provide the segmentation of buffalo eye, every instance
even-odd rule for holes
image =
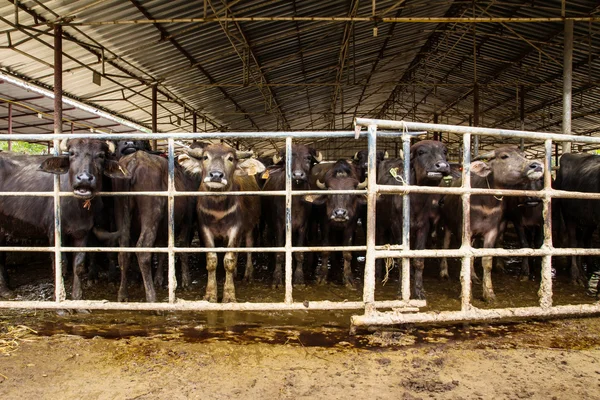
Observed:
[[[69,152],[69,156],[75,156],[75,152],[71,150]]]
[[[499,158],[503,159],[507,159],[509,158],[508,154],[504,154]]]
[[[230,162],[233,162],[234,161],[234,157],[232,156],[230,156],[226,159]]]
[[[105,153],[99,153],[97,156],[98,158],[103,159],[105,158]]]
[[[419,150],[418,153],[419,156],[421,156],[426,153],[425,152],[424,150]]]
[[[204,160],[208,160],[208,155],[207,157],[206,155],[201,158]]]

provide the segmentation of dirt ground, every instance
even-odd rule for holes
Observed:
[[[0,348],[0,395],[2,399],[154,399],[158,398],[181,399],[199,398],[206,399],[347,399],[351,397],[364,399],[600,399],[600,318],[570,319],[484,325],[469,325],[438,327],[413,327],[363,332],[351,337],[342,327],[322,327],[299,331],[293,327],[250,324],[210,329],[205,325],[173,324],[173,329],[139,331],[120,316],[110,319],[110,329],[87,329],[75,319],[66,318],[50,332],[37,315],[36,319],[2,318]],[[39,333],[14,324],[16,320],[38,324]],[[167,318],[153,316],[149,320],[167,325],[174,321]],[[118,336],[114,329],[123,326]]]

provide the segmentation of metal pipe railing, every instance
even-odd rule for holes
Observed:
[[[368,190],[322,190],[291,191],[291,157],[286,157],[286,189],[282,191],[252,192],[222,192],[218,193],[175,191],[175,139],[260,138],[285,138],[287,155],[291,155],[292,139],[344,137],[355,137],[356,131],[340,132],[255,132],[203,134],[148,134],[118,135],[96,134],[12,135],[11,140],[54,140],[54,147],[58,150],[58,141],[64,138],[131,139],[167,140],[169,162],[168,191],[98,193],[107,196],[168,196],[168,247],[145,248],[129,247],[61,247],[60,224],[60,197],[72,197],[72,193],[60,192],[59,178],[55,179],[54,192],[3,192],[0,196],[36,196],[53,197],[55,206],[55,246],[4,246],[1,251],[45,251],[55,253],[56,281],[55,302],[0,302],[0,308],[68,308],[162,310],[294,310],[319,309],[365,309],[365,315],[352,318],[355,325],[395,321],[459,320],[463,318],[488,318],[524,315],[557,315],[568,311],[597,312],[597,307],[552,307],[551,261],[553,256],[574,255],[600,255],[600,249],[553,248],[551,233],[551,198],[571,198],[600,199],[600,193],[569,192],[552,189],[550,183],[550,164],[553,141],[575,141],[600,144],[600,138],[509,130],[393,121],[371,120],[359,118],[356,125],[368,126],[367,132],[359,131],[357,137],[367,137],[369,153]],[[175,246],[174,203],[177,196],[263,196],[286,196],[286,239],[284,247],[184,248]],[[283,303],[260,303],[214,304],[203,302],[184,302],[176,298],[175,253],[203,253],[207,252],[284,252],[286,256],[285,299]],[[62,252],[143,252],[166,253],[169,258],[169,303],[116,303],[101,301],[65,301],[61,259]],[[484,189],[470,187],[471,134],[501,137],[523,137],[544,142],[546,171],[544,189],[539,191]],[[541,198],[544,206],[544,245],[539,249],[475,249],[470,244],[470,200],[473,195],[526,196]],[[313,246],[293,247],[291,219],[292,196],[311,194],[343,194],[367,195],[367,242],[365,246]],[[493,256],[543,256],[542,282],[540,288],[540,307],[524,309],[477,310],[470,304],[471,292],[470,266],[473,258]],[[362,302],[294,302],[292,288],[293,252],[336,251],[366,251],[363,297]],[[460,249],[435,250],[410,250],[410,197],[411,193],[437,193],[462,196],[464,230]],[[397,312],[391,317],[375,310],[383,308],[401,309],[412,312],[425,305],[424,301],[410,300],[410,258],[461,257],[461,312],[441,313],[436,318],[424,312],[405,317]],[[410,138],[416,134],[408,129],[451,133],[463,135],[463,183],[461,187],[425,187],[410,185]],[[375,241],[376,198],[378,194],[399,194],[404,196],[402,245],[378,246]],[[396,137],[401,136],[404,153],[404,185],[377,185],[376,142],[378,137]],[[375,296],[375,260],[388,257],[402,258],[401,301],[376,301]],[[378,128],[396,129],[402,132],[381,132]]]

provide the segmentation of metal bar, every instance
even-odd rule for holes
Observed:
[[[554,133],[537,132],[490,128],[437,124],[417,122],[381,120],[377,119],[357,118],[356,125],[363,126],[374,124],[381,128],[400,130],[413,130],[433,132],[440,131],[457,134],[464,134],[469,133],[477,135],[483,135],[497,137],[523,137],[529,140],[542,140],[551,139],[557,142],[565,142],[567,141],[585,143],[600,143],[600,138],[572,135],[566,135]]]
[[[55,300],[57,303],[66,300],[66,293],[64,285],[62,269],[62,255],[61,251],[62,239],[61,215],[60,184],[60,176],[55,174],[53,178],[54,218],[54,243],[55,247],[54,256],[55,282]],[[62,27],[56,24],[54,27],[54,134],[62,134],[62,35]],[[54,153],[57,157],[60,153],[60,145],[58,140],[54,140]]]
[[[60,303],[45,301],[0,301],[0,309],[20,308],[35,309],[73,309],[96,310],[124,310],[147,311],[290,311],[299,310],[303,311],[318,310],[341,310],[364,309],[365,303],[361,302],[347,302],[313,301],[287,303],[212,303],[205,301],[187,301],[178,299],[176,303],[159,302],[155,303],[129,302],[111,302],[92,300],[81,300],[77,301],[69,300]],[[425,301],[419,300],[411,300],[410,302],[398,301],[379,301],[372,304],[379,308],[405,309],[409,311],[415,311],[425,306]]]
[[[416,258],[438,258],[442,257],[457,258],[466,256],[481,257],[493,256],[506,257],[544,256],[549,255],[559,256],[578,255],[600,255],[600,248],[569,248],[535,249],[529,248],[509,249],[491,248],[453,249],[441,250],[437,249],[411,250],[392,249],[387,249],[388,246],[376,246],[375,258],[399,258],[403,257]],[[169,247],[61,247],[61,252],[145,252],[168,253]],[[285,247],[260,247],[248,248],[244,247],[224,248],[203,248],[173,247],[175,253],[237,252],[270,252],[285,252]],[[291,252],[315,252],[348,250],[349,251],[366,251],[366,246],[317,246],[313,247],[293,247]],[[57,248],[50,246],[1,246],[0,250],[15,252],[53,252]]]
[[[176,24],[228,22],[325,22],[329,23],[336,22],[374,22],[373,17],[323,17],[315,16],[311,17],[287,16],[275,16],[271,17],[219,17],[197,18],[177,18],[134,20],[87,21],[81,22],[65,22],[64,26],[87,26],[141,24]],[[567,18],[559,17],[389,17],[377,18],[377,23],[439,23],[443,24],[456,23],[550,23],[569,21],[592,22],[600,22],[600,17],[571,17]]]
[[[286,206],[285,213],[285,278],[285,303],[290,305],[293,301],[292,284],[292,211],[292,156],[292,138],[288,136],[286,139],[286,162],[285,201]]]
[[[552,254],[543,255],[542,263],[541,280],[538,294],[539,294],[540,307],[547,308],[552,306]],[[543,203],[543,230],[544,240],[542,248],[546,250],[553,250],[552,235],[552,224],[551,203],[552,197],[546,196],[542,199]],[[545,160],[544,183],[544,189],[550,189],[552,181],[551,175],[552,141],[549,139],[545,141]]]
[[[230,139],[234,137],[241,140],[246,139],[279,139],[283,136],[290,136],[295,139],[310,139],[317,138],[326,139],[355,137],[355,130],[351,131],[334,131],[330,132],[320,131],[272,132],[219,132],[209,133],[205,132],[193,133],[186,132],[176,133],[118,133],[110,134],[102,133],[48,134],[14,134],[10,136],[6,134],[0,134],[0,140],[17,140],[26,141],[62,139],[68,138],[79,139],[118,140],[126,139],[155,140],[166,140],[170,138],[183,140],[206,139]],[[565,135],[557,133],[525,131],[450,125],[402,121],[368,120],[370,119],[357,118],[357,125],[362,126],[387,122],[386,129],[392,129],[400,131],[406,128],[420,131],[407,133],[413,135],[421,135],[425,132],[441,131],[450,133],[461,134],[469,133],[488,136],[512,138],[517,137],[523,137],[533,141],[551,139],[557,142],[563,142],[568,141],[589,144],[600,144],[600,137]],[[398,132],[378,131],[378,137],[394,138],[399,136]],[[367,133],[362,131],[357,135],[365,137]]]
[[[563,104],[562,127],[562,133],[566,135],[571,135],[572,104],[572,82],[573,68],[572,64],[573,58],[573,21],[569,21],[565,20],[564,25],[564,42],[563,65]],[[562,144],[563,154],[571,152],[571,142],[566,142]]]
[[[368,305],[372,305],[375,300],[375,264],[376,260],[375,253],[375,232],[377,184],[376,173],[377,164],[376,161],[376,150],[377,126],[373,125],[368,125],[368,159],[367,182],[367,228],[366,251],[364,276],[363,299],[364,303]],[[365,314],[371,312],[371,306],[365,310]]]
[[[410,225],[411,221],[410,216],[410,197],[409,193],[403,194],[402,225],[402,245],[404,249],[410,249]],[[402,269],[401,292],[402,299],[406,301],[410,298],[410,283],[411,279],[410,270],[410,258],[402,258]],[[410,185],[410,154],[411,136],[403,133],[402,138],[404,160],[403,185]]]
[[[457,322],[464,321],[483,321],[499,319],[514,318],[561,316],[571,315],[594,314],[600,313],[600,304],[596,303],[594,304],[587,304],[558,306],[547,308],[533,307],[491,309],[481,309],[473,308],[468,311],[453,311],[431,312],[411,314],[391,313],[373,313],[369,315],[352,316],[351,321],[353,326],[387,325],[396,324],[421,323]]]
[[[168,282],[169,302],[172,303],[176,302],[175,292],[177,285],[175,270],[175,254],[174,250],[175,244],[175,199],[173,195],[175,191],[175,174],[174,151],[174,140],[169,138],[168,143],[168,225]]]
[[[538,191],[526,190],[473,188],[469,189],[461,187],[439,187],[382,185],[378,185],[379,194],[394,194],[417,193],[458,195],[469,193],[476,195],[517,196],[544,197],[549,196],[555,198],[600,199],[600,193],[575,192],[552,189],[546,189]],[[171,195],[175,197],[189,196],[193,197],[212,196],[285,196],[285,191],[269,191],[259,192],[249,191],[212,193],[187,191],[185,192],[175,192]],[[115,197],[120,196],[160,196],[165,197],[169,196],[168,191],[141,191],[139,192],[97,192],[97,196]],[[301,191],[293,191],[292,196],[300,196],[308,194],[325,194],[329,195],[340,194],[365,194],[366,190],[332,190],[328,191],[318,190],[312,191],[305,190]],[[53,192],[0,192],[0,196],[11,197],[54,197]],[[60,197],[74,197],[73,192],[59,192]]]
[[[462,258],[460,275],[461,285],[461,310],[464,311],[471,309],[471,266],[473,259],[469,255]],[[461,250],[469,252],[473,250],[471,246],[471,233],[470,210],[470,191],[461,195],[462,205],[462,227]],[[471,190],[471,176],[470,172],[471,158],[471,134],[465,134],[463,138],[463,160],[462,183],[462,189]]]

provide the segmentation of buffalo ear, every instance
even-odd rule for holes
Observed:
[[[474,161],[476,162],[472,162],[470,167],[471,173],[481,177],[487,177],[492,171],[489,165],[486,163],[482,161]]]
[[[262,174],[267,168],[258,160],[254,158],[250,158],[238,163],[235,174],[240,176],[247,175],[253,176],[257,174]]]
[[[316,205],[323,205],[326,201],[328,196],[324,195],[309,195],[311,194],[302,196],[303,201]]]
[[[55,157],[50,157],[44,160],[41,165],[39,169],[45,172],[56,174],[63,174],[69,172],[70,162],[68,156],[53,156]]]
[[[120,179],[129,179],[132,177],[127,170],[116,161],[112,160],[106,160],[104,170],[104,175],[111,178]]]
[[[186,154],[180,154],[177,159],[178,163],[189,173],[192,175],[202,175],[202,165],[201,161],[197,159]]]

